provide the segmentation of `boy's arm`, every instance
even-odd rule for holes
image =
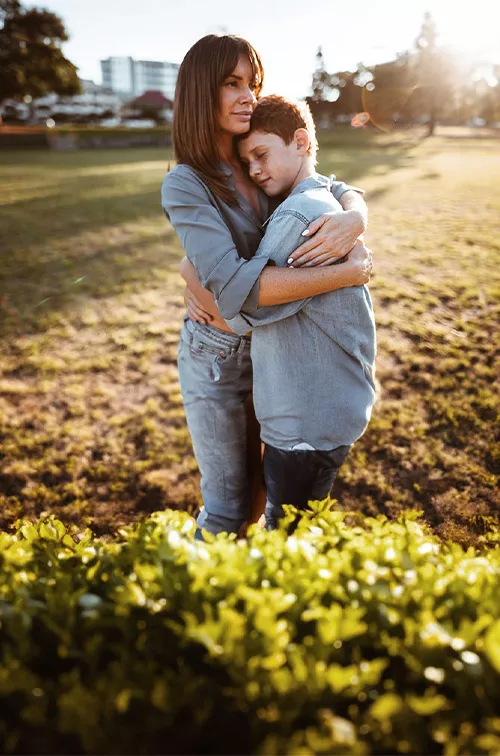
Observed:
[[[368,225],[368,208],[366,203],[362,196],[357,191],[349,190],[342,195],[339,201],[344,211],[357,216],[358,229],[360,234],[366,232]]]
[[[362,196],[363,190],[345,185],[340,182],[335,182],[330,186],[333,195],[341,205],[343,212],[337,211],[323,214],[309,225],[307,231],[307,242],[290,256],[291,264],[296,267],[324,266],[334,264],[336,260],[342,258],[349,252],[360,235],[366,231],[368,222],[368,211],[367,206]]]
[[[304,216],[296,211],[288,210],[278,211],[268,224],[265,235],[258,248],[255,257],[260,258],[264,257],[268,259],[270,265],[275,265],[279,267],[288,267],[287,261],[291,254],[304,240],[302,234],[309,224],[309,220]],[[310,301],[312,296],[286,303],[270,306],[262,306],[250,312],[243,309],[239,314],[251,328],[279,321],[297,313]],[[227,322],[230,327],[236,330],[237,326],[230,318]]]

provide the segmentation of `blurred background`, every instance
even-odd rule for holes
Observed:
[[[48,11],[42,11],[32,3],[0,0],[1,45],[0,112],[4,124],[56,126],[71,123],[88,123],[112,128],[119,125],[147,127],[170,122],[178,67],[185,53],[196,40],[208,33],[234,33],[247,37],[261,54],[266,70],[265,91],[310,100],[322,128],[341,123],[363,126],[367,119],[383,130],[426,123],[431,131],[438,120],[442,125],[500,128],[500,6],[492,0],[478,0],[474,5],[446,0],[418,0],[406,5],[390,0],[373,3],[362,0],[341,8],[329,0],[318,0],[309,8],[295,0],[253,3],[252,7],[223,0],[207,4],[190,0],[181,4],[156,0],[107,0],[106,4],[95,0],[53,0]]]
[[[265,68],[265,91],[309,100],[319,131],[319,170],[364,187],[371,215],[367,238],[377,264],[370,284],[378,327],[377,375],[381,387],[371,424],[341,470],[334,492],[341,508],[391,516],[405,509],[418,508],[440,536],[474,544],[500,517],[499,477],[500,349],[500,5],[496,2],[360,0],[337,5],[333,0],[256,2],[143,0],[47,0],[47,9],[19,0],[0,1],[0,529],[47,511],[112,538],[118,527],[169,506],[195,512],[200,503],[199,480],[178,387],[176,359],[178,334],[184,311],[178,264],[184,253],[160,206],[160,184],[174,158],[170,135],[177,68],[190,46],[206,33],[234,33],[248,38],[261,54]]]

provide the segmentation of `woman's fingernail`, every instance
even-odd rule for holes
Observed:
[[[302,236],[308,236],[310,233],[309,229],[306,229],[306,230],[302,232]]]
[[[287,262],[289,265],[293,263],[294,262],[293,258],[289,257],[291,258],[288,258]]]

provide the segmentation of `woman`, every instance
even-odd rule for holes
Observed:
[[[189,261],[181,266],[192,292],[188,299],[188,309],[193,317],[184,319],[179,346],[179,378],[189,430],[200,471],[204,506],[198,518],[197,538],[201,538],[201,527],[211,532],[238,532],[250,513],[251,499],[247,407],[252,388],[252,372],[249,336],[236,336],[230,325],[242,332],[246,312],[255,314],[263,305],[277,305],[347,286],[360,285],[368,281],[371,268],[371,252],[355,240],[364,229],[361,212],[347,212],[318,220],[315,229],[323,225],[322,240],[307,242],[292,257],[299,257],[299,267],[274,268],[253,256],[265,231],[264,222],[273,209],[264,193],[249,179],[238,159],[233,138],[248,131],[251,115],[264,81],[260,57],[248,42],[238,37],[209,35],[195,43],[180,66],[175,96],[173,134],[177,166],[165,176],[162,186],[162,206],[180,239]],[[332,189],[345,209],[363,202],[342,183],[336,182]],[[330,265],[354,247],[343,265]],[[253,445],[253,459],[258,456]]]

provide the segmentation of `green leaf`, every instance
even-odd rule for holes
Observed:
[[[411,709],[420,716],[430,716],[442,710],[451,707],[445,696],[438,694],[439,695],[421,697],[412,695],[408,695],[406,699]]]
[[[51,540],[57,540],[58,536],[57,530],[53,522],[49,521],[45,521],[40,524],[39,529],[39,534],[42,539]]]
[[[32,541],[38,538],[38,532],[35,526],[31,523],[26,523],[19,529],[25,539],[28,541]]]
[[[491,664],[498,673],[500,673],[500,620],[498,620],[492,624],[486,634],[484,640],[484,649],[487,657]]]
[[[369,712],[371,716],[379,721],[383,721],[392,717],[400,712],[404,705],[402,698],[398,695],[393,693],[386,693],[379,697],[371,706]]]
[[[124,689],[116,696],[115,701],[115,707],[118,712],[123,713],[128,710],[130,701],[132,696],[132,690],[128,689]]]

